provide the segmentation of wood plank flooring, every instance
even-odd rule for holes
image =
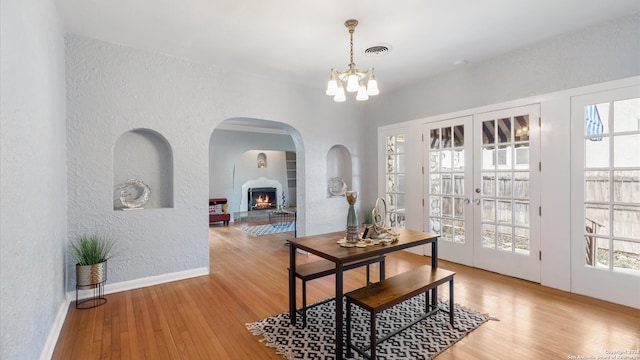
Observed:
[[[78,310],[71,304],[52,359],[283,359],[262,343],[244,325],[288,310],[288,248],[283,244],[293,233],[253,237],[232,226],[214,226],[210,227],[210,275],[108,295],[108,302],[103,306],[88,310]],[[640,350],[640,310],[625,307],[545,287],[529,282],[440,260],[439,266],[456,272],[455,285],[455,302],[500,319],[484,324],[453,346],[438,356],[438,360],[463,359],[567,359],[573,356],[606,356],[608,351]],[[390,276],[423,264],[430,264],[430,258],[404,252],[391,254],[386,261],[386,274]],[[308,303],[334,296],[333,276],[308,282]],[[345,292],[360,287],[365,281],[364,268],[345,272]],[[313,255],[297,254],[299,263],[317,260]],[[442,297],[449,295],[444,286],[438,293]],[[378,270],[375,264],[372,269],[374,280]]]

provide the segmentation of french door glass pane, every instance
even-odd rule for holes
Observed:
[[[584,173],[585,265],[616,271],[631,273],[640,275],[640,155],[640,98],[636,98],[606,103],[588,105],[584,107],[585,119],[584,152],[585,162]]]
[[[460,228],[458,219],[464,220],[464,198],[465,194],[464,181],[464,172],[465,168],[464,157],[464,125],[447,126],[436,129],[430,129],[429,133],[430,137],[429,164],[429,199],[430,231],[441,234],[441,241],[464,242],[464,226]]]
[[[614,119],[613,126],[614,132],[618,133],[619,132],[636,131],[640,130],[640,117],[637,116],[640,112],[640,98],[634,98],[636,99],[631,99],[616,101],[614,103]]]

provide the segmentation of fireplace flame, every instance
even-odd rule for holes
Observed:
[[[258,208],[267,208],[271,207],[270,199],[268,194],[266,194],[263,196],[262,194],[256,199],[256,203],[255,207]]]

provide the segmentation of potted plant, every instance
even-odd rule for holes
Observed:
[[[107,260],[112,257],[114,241],[108,238],[101,237],[97,235],[84,235],[79,237],[76,241],[71,243],[72,253],[76,260],[76,285],[80,288],[92,288],[106,281],[107,273]]]

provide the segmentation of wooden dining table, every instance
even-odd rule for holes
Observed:
[[[308,252],[333,262],[336,264],[335,286],[335,336],[336,360],[343,359],[344,351],[343,324],[344,320],[343,307],[343,267],[346,263],[376,256],[388,254],[397,251],[431,243],[431,266],[436,269],[438,264],[437,241],[439,235],[415,230],[392,228],[390,232],[398,234],[398,240],[388,245],[374,245],[363,247],[343,247],[337,242],[346,236],[344,231],[289,239],[290,260],[289,275],[289,308],[291,324],[295,326],[297,318],[297,299],[295,270],[296,266],[296,253],[298,249]],[[437,292],[435,288],[430,296],[433,307],[437,301]]]

